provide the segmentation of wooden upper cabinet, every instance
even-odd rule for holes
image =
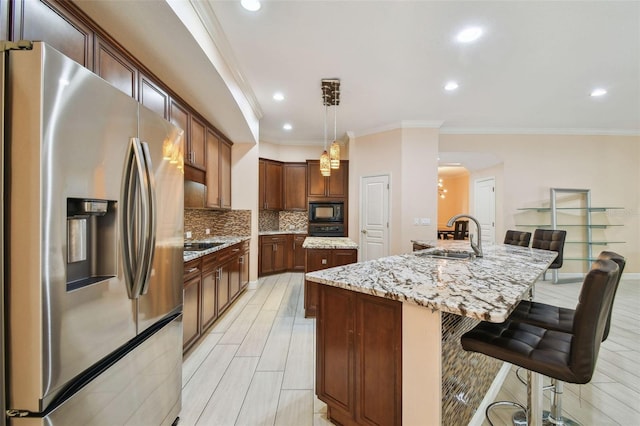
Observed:
[[[201,169],[206,170],[206,126],[203,121],[192,115],[191,114],[190,131],[190,138],[187,145],[189,154],[189,164],[194,167]]]
[[[219,154],[220,150],[220,142],[217,136],[209,129],[206,130],[207,160],[206,175],[207,197],[207,207],[216,208],[220,208],[220,158]]]
[[[283,189],[283,163],[261,159],[259,161],[259,179],[260,203],[259,208],[266,210],[283,210],[283,199],[282,195]]]
[[[169,96],[167,92],[162,89],[159,85],[154,82],[148,77],[143,74],[140,74],[139,89],[139,102],[143,105],[156,113],[166,119],[169,119]]]
[[[222,140],[219,146],[220,149],[219,154],[220,158],[219,165],[220,169],[219,173],[220,183],[220,207],[224,209],[231,209],[232,204],[231,199],[231,163],[232,145],[226,141]]]
[[[308,183],[307,188],[307,196],[310,198],[347,198],[348,192],[348,161],[340,161],[340,169],[332,169],[329,177],[322,176],[320,172],[319,160],[307,160],[307,179]]]
[[[93,70],[93,59],[94,31],[85,23],[68,13],[64,13],[58,10],[55,4],[42,0],[14,0],[12,4],[12,40],[16,41],[21,39],[32,40],[43,40],[60,52],[87,68]]]
[[[307,184],[307,167],[306,163],[285,163],[283,167],[284,210],[294,210],[307,211],[307,206],[306,188]]]
[[[94,72],[102,78],[132,98],[137,99],[138,91],[138,71],[135,66],[109,44],[96,35]]]

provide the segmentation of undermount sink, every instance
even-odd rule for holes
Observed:
[[[435,250],[423,251],[416,253],[416,256],[425,257],[445,259],[458,260],[470,260],[475,259],[476,255],[472,252],[461,251],[453,250],[445,250],[437,249]]]
[[[220,242],[193,242],[191,243],[185,243],[184,246],[184,251],[202,251],[219,246],[224,244],[226,243]]]

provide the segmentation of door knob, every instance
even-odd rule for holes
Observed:
[[[362,235],[363,234],[367,234],[367,230],[366,229],[362,229],[364,230],[361,230]]]

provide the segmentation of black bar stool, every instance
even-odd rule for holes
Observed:
[[[566,230],[561,230],[537,229],[534,232],[533,239],[531,243],[531,247],[534,248],[555,251],[558,253],[557,257],[551,264],[548,269],[559,269],[563,264],[563,252],[566,236]],[[543,276],[543,280],[546,280],[546,270]]]
[[[572,331],[575,314],[575,309],[565,308],[533,301],[522,300],[509,317],[516,321],[523,322],[548,329],[569,333],[573,332]],[[562,405],[563,383],[557,380],[552,380],[552,387],[553,395],[550,413],[545,412],[543,418],[548,416],[551,422],[558,425],[568,425],[577,424],[572,420],[562,416]],[[602,341],[607,339],[610,329],[613,302],[626,264],[625,258],[617,253],[609,251],[602,251],[597,258],[600,260],[609,260],[613,261],[618,265],[619,271],[614,290],[613,296],[612,305],[608,313]],[[518,377],[523,383],[527,383],[519,376]]]
[[[530,242],[531,237],[531,233],[527,232],[511,230],[507,230],[505,235],[504,244],[515,245],[519,246],[528,247]]]
[[[543,375],[565,382],[580,384],[588,383],[592,377],[613,299],[619,273],[619,269],[616,263],[610,260],[596,260],[584,280],[570,333],[557,331],[517,321],[510,316],[504,323],[482,322],[461,337],[461,344],[465,350],[481,353]],[[531,418],[531,410],[538,407],[531,407],[530,401],[531,389],[529,389],[529,399],[527,408],[513,402],[525,410],[527,419]],[[487,420],[492,424],[489,415],[490,409],[506,402],[500,401],[489,405],[486,411]]]

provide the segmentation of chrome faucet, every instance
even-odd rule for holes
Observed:
[[[478,257],[483,257],[481,238],[481,227],[479,221],[474,217],[470,215],[466,214],[459,214],[450,218],[447,224],[448,227],[452,227],[455,221],[461,218],[467,218],[471,220],[475,223],[478,232],[477,239],[477,246],[473,241],[473,234],[469,233],[469,238],[471,246],[477,258]]]

